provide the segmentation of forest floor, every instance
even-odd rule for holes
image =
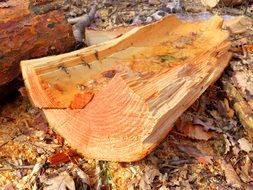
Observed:
[[[184,113],[176,123],[174,128],[160,145],[149,155],[141,161],[130,163],[122,163],[92,160],[87,160],[69,147],[66,142],[49,127],[40,110],[32,106],[24,93],[24,87],[20,90],[24,96],[17,94],[0,105],[0,189],[10,190],[17,189],[44,189],[48,190],[59,189],[75,189],[79,190],[92,189],[158,189],[162,190],[171,189],[253,189],[253,148],[252,141],[238,118],[231,101],[224,89],[224,81],[228,81],[235,86],[244,98],[252,112],[253,109],[253,22],[252,17],[253,5],[242,5],[234,8],[222,6],[209,10],[198,1],[182,1],[180,7],[166,7],[167,3],[156,0],[143,1],[139,0],[110,1],[106,0],[99,3],[97,18],[91,27],[98,28],[109,28],[122,25],[141,24],[154,21],[159,17],[176,12],[187,15],[191,13],[206,13],[206,11],[223,15],[239,16],[244,14],[244,19],[240,22],[239,31],[231,31],[232,50],[234,54],[228,67],[219,81],[209,87],[205,93]],[[67,17],[75,17],[88,12],[90,5],[87,1],[73,0],[64,7]]]

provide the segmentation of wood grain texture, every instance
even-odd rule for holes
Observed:
[[[135,161],[144,157],[154,149],[166,136],[172,128],[175,121],[206,89],[210,85],[217,80],[228,63],[231,55],[228,51],[230,44],[228,40],[228,32],[221,30],[222,20],[217,16],[208,21],[196,22],[185,22],[172,17],[167,17],[161,21],[145,26],[136,28],[113,40],[70,53],[52,57],[22,62],[22,71],[29,94],[34,105],[42,108],[51,126],[68,141],[71,146],[88,158],[118,161]],[[94,98],[81,109],[74,109],[69,105],[76,97],[88,92],[94,92]]]
[[[75,41],[72,34],[71,26],[67,23],[63,11],[57,10],[56,2],[59,3],[62,1],[55,1],[52,3],[45,1],[45,5],[38,5],[26,0],[19,1],[15,0],[10,0],[7,2],[10,6],[9,7],[0,9],[0,37],[1,41],[0,46],[0,86],[11,81],[20,74],[20,70],[19,63],[21,60],[35,58],[52,54],[57,54],[69,51],[73,45]],[[43,9],[43,7],[47,7],[47,11],[45,10],[41,12],[35,12]]]
[[[134,26],[124,26],[120,27],[116,27],[109,30],[96,30],[87,28],[85,32],[85,39],[88,46],[93,45],[104,42],[111,40],[112,40],[121,36],[127,32],[134,28]]]

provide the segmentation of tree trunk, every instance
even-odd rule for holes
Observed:
[[[1,38],[0,47],[0,90],[2,90],[13,80],[20,74],[19,62],[22,60],[27,59],[35,58],[48,55],[57,54],[69,51],[73,46],[75,41],[73,37],[71,27],[66,20],[63,12],[59,9],[63,1],[56,1],[46,0],[42,1],[14,0],[8,0],[0,10],[0,40]]]
[[[183,22],[173,17],[167,17],[160,21],[146,26],[135,28],[120,37],[104,43],[99,44],[73,52],[56,56],[26,61],[21,62],[22,72],[29,95],[35,106],[42,108],[50,125],[65,138],[72,147],[87,157],[102,160],[125,161],[135,161],[141,159],[153,150],[166,136],[172,128],[175,121],[205,90],[208,86],[217,80],[228,63],[231,55],[228,51],[230,44],[228,40],[228,32],[221,29],[222,21],[221,17],[215,17],[208,21],[196,22]]]

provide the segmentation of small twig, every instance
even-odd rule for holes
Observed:
[[[180,168],[182,166],[174,165],[167,164],[163,164],[160,166],[165,167],[176,169]]]
[[[184,137],[188,137],[187,136],[181,133],[175,131],[171,131],[171,133]]]
[[[11,141],[15,139],[17,137],[12,137],[11,139],[1,144],[0,147],[1,148],[7,144]]]
[[[110,18],[113,14],[117,12],[118,8],[117,6],[108,16]]]
[[[246,15],[248,9],[249,3],[249,1],[246,1],[244,5],[245,5],[244,15]]]
[[[189,160],[179,160],[175,161],[170,161],[170,165],[175,166],[185,164],[189,164],[192,162]]]
[[[11,141],[12,141],[21,135],[23,134],[21,133],[19,134],[17,134],[14,136],[9,140],[8,140],[0,145],[0,149],[1,148],[7,144]]]
[[[75,24],[79,22],[83,19],[84,16],[88,16],[86,15],[81,15],[81,16],[73,18],[68,18],[67,20],[69,24]]]
[[[237,159],[233,165],[234,168],[238,163],[239,162],[243,159],[245,158],[243,157],[241,157]]]
[[[33,169],[34,167],[34,165],[26,165],[22,166],[17,166],[13,167],[15,166],[11,167],[4,167],[0,168],[0,171],[8,171],[12,170],[25,169]]]
[[[102,184],[102,180],[100,175],[101,171],[101,163],[100,162],[102,161],[96,161],[96,170],[95,168],[96,172],[96,188],[94,188],[98,190],[101,189]]]

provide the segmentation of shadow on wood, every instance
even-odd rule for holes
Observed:
[[[50,125],[67,140],[71,146],[88,158],[117,161],[136,161],[146,156],[163,140],[172,128],[175,121],[208,87],[218,79],[227,65],[231,55],[228,51],[230,44],[227,31],[221,30],[222,19],[216,16],[207,21],[195,22],[184,22],[172,16],[152,24],[136,28],[115,39],[73,52],[61,55],[26,61],[21,62],[22,72],[31,100],[35,105],[43,110]]]

